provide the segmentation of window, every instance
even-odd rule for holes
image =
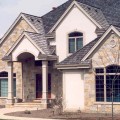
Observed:
[[[0,75],[0,97],[7,97],[8,95],[8,72],[1,72]],[[14,72],[13,77],[13,86],[14,98],[16,95],[16,75]]]
[[[83,47],[83,34],[79,32],[72,32],[74,33],[70,33],[69,36],[69,53],[73,53],[79,49]]]
[[[97,68],[96,71],[96,78],[95,76],[96,82],[96,101],[99,102],[104,102],[102,101],[108,102],[112,102],[112,82],[113,84],[113,91],[114,95],[113,102],[120,102],[120,66],[114,65],[110,65],[112,66],[108,66],[105,68]]]

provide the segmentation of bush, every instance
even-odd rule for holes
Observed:
[[[28,110],[26,110],[25,109],[24,114],[30,114],[32,113]]]

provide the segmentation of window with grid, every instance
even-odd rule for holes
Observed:
[[[8,95],[8,72],[1,72],[0,75],[0,97],[7,97]],[[14,72],[13,77],[13,86],[14,98],[16,95],[16,75]]]
[[[97,68],[96,71],[96,78],[95,76],[96,82],[96,101],[99,102],[104,102],[102,101],[108,102],[112,102],[112,83],[113,85],[113,102],[120,102],[120,66],[114,65],[110,65],[112,66],[108,66],[105,68]]]
[[[79,32],[72,32],[74,33],[70,33],[69,36],[69,53],[73,53],[83,47],[83,34]]]

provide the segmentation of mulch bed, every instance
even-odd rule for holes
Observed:
[[[29,111],[15,112],[11,113],[7,113],[6,115],[20,117],[24,117],[35,118],[39,118],[54,119],[58,119],[73,120],[112,120],[111,115],[112,114],[108,114],[102,113],[104,114],[94,113],[79,113],[81,112],[72,113],[68,112],[70,113],[67,112],[59,114],[57,110],[53,115],[53,109],[44,109],[46,110],[41,110]],[[114,120],[120,120],[120,115],[116,115],[118,114],[114,115]]]

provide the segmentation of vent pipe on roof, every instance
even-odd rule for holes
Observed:
[[[52,7],[53,10],[57,9],[55,8],[57,7]]]

